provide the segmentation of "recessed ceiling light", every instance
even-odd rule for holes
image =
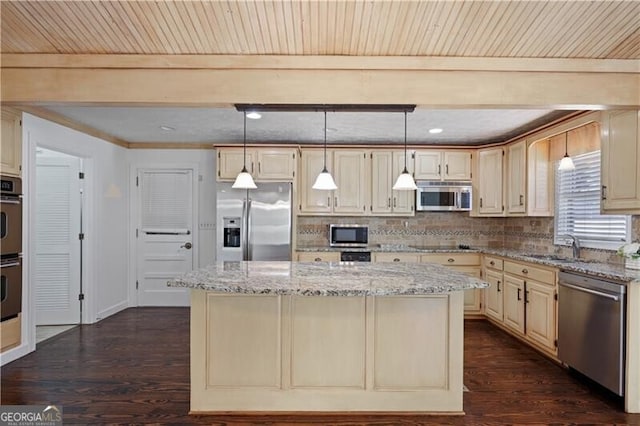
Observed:
[[[443,131],[443,129],[441,128],[433,128],[429,130],[429,133],[434,134],[442,133]]]
[[[250,111],[252,112],[248,112],[246,116],[251,119],[259,119],[261,118],[261,114],[255,111]]]
[[[160,129],[164,131],[173,131],[177,130],[175,128],[170,126],[169,126],[164,125],[160,126]]]

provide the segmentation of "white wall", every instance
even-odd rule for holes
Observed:
[[[84,217],[86,269],[83,273],[83,289],[86,301],[83,314],[83,322],[92,323],[128,307],[127,276],[129,258],[127,234],[129,222],[128,205],[129,198],[127,181],[128,171],[127,150],[111,143],[39,118],[25,113],[23,119],[23,134],[29,149],[39,146],[83,158],[85,177],[85,207]],[[35,157],[29,152],[28,168],[35,164]],[[23,170],[23,176],[35,176],[31,170]],[[35,189],[30,182],[28,196],[35,193]]]
[[[199,219],[198,230],[198,255],[196,267],[203,267],[215,260],[215,232],[216,208],[215,204],[216,196],[216,150],[199,150],[133,149],[128,151],[131,164],[133,169],[137,167],[165,167],[172,164],[182,164],[193,163],[197,164],[199,176],[198,195],[198,215]]]

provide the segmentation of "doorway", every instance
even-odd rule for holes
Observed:
[[[36,151],[35,246],[35,307],[36,326],[80,324],[82,309],[82,202],[83,191],[82,158],[38,147]]]

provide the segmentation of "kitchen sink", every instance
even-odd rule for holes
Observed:
[[[546,260],[563,263],[573,263],[577,261],[579,261],[579,259],[574,259],[562,257],[556,255],[550,254],[528,254],[527,257],[530,257],[535,259]]]

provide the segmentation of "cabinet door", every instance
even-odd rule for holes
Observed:
[[[369,176],[366,166],[367,159],[366,152],[362,150],[334,150],[333,155],[336,185],[338,189],[334,191],[334,202],[333,209],[334,213],[345,214],[365,214],[366,210],[368,180]]]
[[[8,175],[21,176],[21,156],[22,142],[21,119],[21,113],[12,109],[6,108],[2,108],[1,113],[0,164],[0,173]]]
[[[371,155],[372,164],[371,193],[371,211],[373,214],[392,213],[392,198],[393,172],[393,153],[389,151],[374,151]]]
[[[441,180],[443,171],[442,168],[442,151],[437,151],[419,150],[415,152],[415,179],[432,180]]]
[[[613,111],[603,113],[602,138],[601,148],[602,152],[602,208],[604,212],[610,211],[616,213],[640,213],[640,137],[638,124],[640,111]]]
[[[482,314],[482,307],[481,303],[482,297],[482,289],[471,289],[464,291],[464,310],[465,314]],[[479,267],[459,267],[454,266],[450,268],[457,271],[458,271],[477,278],[481,278],[480,269]]]
[[[418,263],[420,260],[420,255],[417,253],[374,253],[374,262],[405,262]]]
[[[328,262],[338,262],[340,259],[340,252],[297,252],[297,260],[301,262],[315,262],[313,261],[321,262],[319,261]]]
[[[488,316],[500,322],[503,322],[503,291],[504,287],[503,282],[503,276],[502,272],[486,269],[485,268],[484,279],[492,285],[484,290],[485,314]]]
[[[505,273],[504,276],[504,324],[519,333],[524,334],[525,332],[525,324],[524,320],[525,310],[524,306],[525,288],[524,280]]]
[[[299,211],[302,213],[331,213],[332,209],[333,191],[317,190],[312,188],[317,176],[323,169],[324,155],[323,150],[313,149],[301,150],[300,159],[300,198]],[[331,151],[327,151],[327,168],[334,176],[331,161]]]
[[[412,214],[414,213],[415,197],[416,196],[415,191],[392,191],[391,203],[392,209],[394,213],[405,213]],[[392,181],[391,185],[393,185],[398,176],[403,172],[405,165],[405,155],[404,151],[397,151],[393,153]],[[407,152],[406,165],[409,173],[414,173],[414,163],[412,160],[410,152]]]
[[[478,155],[478,188],[479,192],[478,197],[479,215],[499,216],[504,212],[503,200],[503,148],[491,148],[489,149],[479,150]]]
[[[244,164],[243,148],[218,148],[218,179],[235,179],[242,169]],[[254,157],[255,153],[251,150],[246,150],[246,168],[255,178],[254,169]]]
[[[467,151],[444,151],[444,167],[443,176],[444,180],[471,180],[471,153]]]
[[[526,185],[526,140],[521,141],[507,146],[507,166],[505,182],[507,198],[506,202],[507,214],[524,214],[526,211],[525,203]]]
[[[296,157],[295,149],[259,149],[257,152],[257,178],[265,180],[283,180],[287,181],[293,179],[295,175]]]
[[[552,173],[551,152],[550,148],[552,139],[547,138],[533,143],[528,147],[527,160],[527,190],[526,207],[528,216],[554,216],[554,174]]]
[[[526,327],[526,334],[528,338],[541,345],[555,352],[555,294],[554,287],[533,281],[527,280],[525,285]]]

